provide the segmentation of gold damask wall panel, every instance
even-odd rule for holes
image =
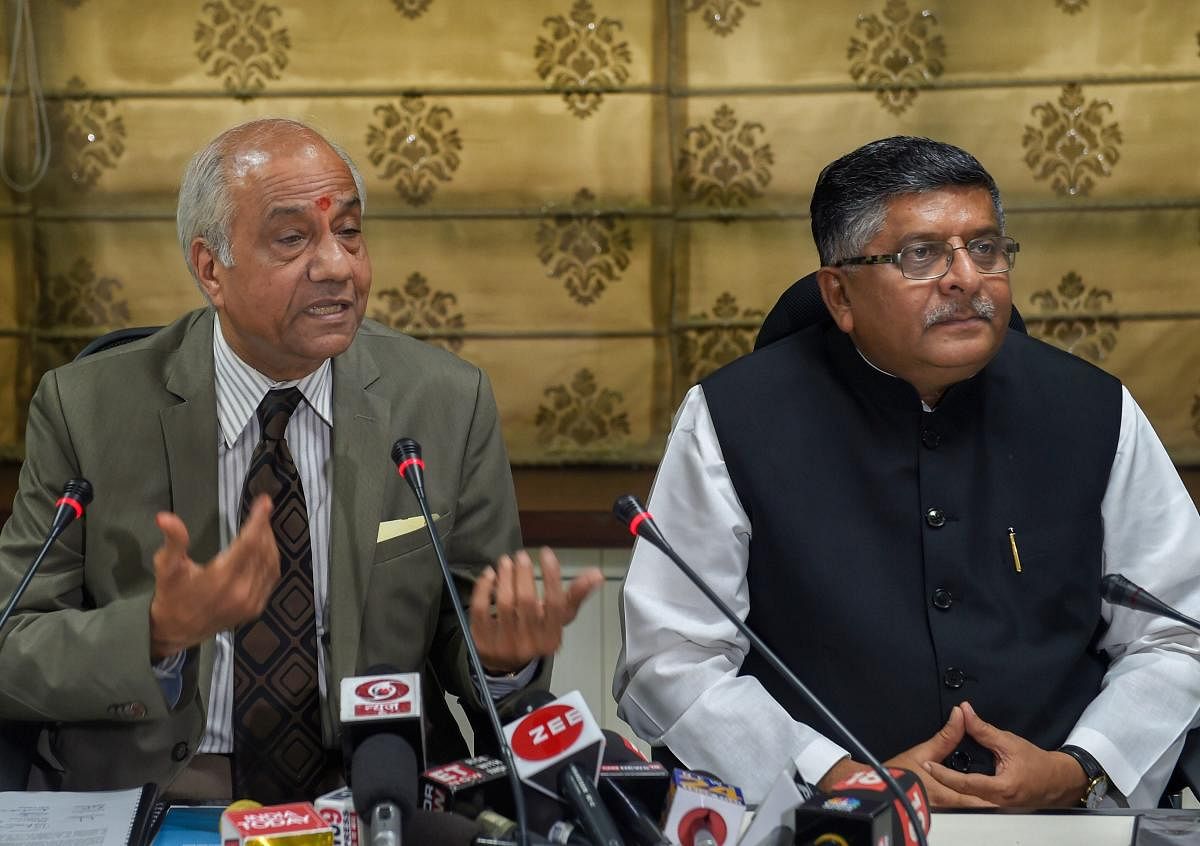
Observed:
[[[656,266],[661,266],[667,221],[594,214],[585,210],[581,214],[546,218],[413,220],[369,219],[365,229],[375,271],[370,313],[382,321],[410,331],[450,332],[467,337],[480,333],[548,333],[591,335],[598,333],[647,333],[667,325],[667,287],[656,283]]]
[[[1200,463],[1200,348],[1196,340],[1200,333],[1200,319],[1172,321],[1142,321],[1122,323],[1119,342],[1108,360],[1103,363],[1104,368],[1122,379],[1153,425],[1160,438],[1177,463],[1190,464]]]
[[[173,217],[179,174],[196,147],[224,127],[256,116],[283,115],[310,121],[342,143],[359,163],[370,189],[366,229],[377,272],[369,313],[487,367],[493,375],[516,462],[655,462],[673,409],[686,386],[749,349],[762,316],[791,282],[817,266],[806,212],[819,168],[864,141],[904,132],[946,139],[975,152],[997,177],[1010,212],[1010,230],[1024,244],[1013,283],[1032,332],[1129,380],[1175,457],[1200,462],[1200,311],[1200,146],[1194,123],[1200,95],[1200,3],[1190,0],[1114,4],[1093,0],[1019,0],[1004,4],[902,0],[513,0],[363,0],[351,9],[310,0],[182,0],[151,5],[135,0],[45,0],[32,4],[54,151],[49,175],[33,194],[0,194],[0,451],[19,452],[19,427],[31,386],[45,368],[68,360],[88,338],[117,325],[166,322],[200,301],[175,245]],[[8,152],[32,148],[28,101],[16,100],[6,140]]]
[[[40,327],[47,332],[90,337],[111,329],[134,325],[161,325],[169,322],[188,310],[204,303],[198,288],[188,273],[176,240],[173,221],[130,221],[94,220],[86,221],[45,221],[38,224],[37,236],[44,253],[41,269]]]
[[[990,3],[950,0],[937,3],[914,0],[863,0],[828,2],[792,0],[683,0],[687,11],[678,48],[690,87],[846,87],[861,83],[944,85],[1062,79],[1067,73],[1091,78],[1195,74],[1195,31],[1200,28],[1200,5],[1191,0],[1149,0],[1115,5],[1104,0],[1026,0],[1022,2]]]
[[[1140,210],[1073,212],[1016,212],[1008,216],[1008,232],[1022,244],[1012,278],[1014,300],[1025,316],[1060,316],[1074,313],[1166,316],[1184,314],[1200,317],[1200,286],[1195,265],[1200,261],[1200,212],[1194,209],[1144,209]]]
[[[551,52],[569,60],[562,69],[578,81],[646,87],[662,72],[662,20],[659,5],[641,0],[546,0],[488,3],[473,0],[361,0],[352,4],[250,0],[172,0],[149,7],[141,0],[43,0],[35,10],[41,55],[58,57],[43,76],[48,88],[60,89],[74,76],[84,77],[98,90],[172,89],[180,92],[221,90],[231,79],[237,89],[275,93],[337,89],[541,88],[549,82],[539,72],[539,52]],[[96,38],[97,34],[120,31],[120,38]]]
[[[585,122],[565,116],[553,95],[510,98],[473,96],[417,97],[260,98],[255,100],[134,98],[113,101],[65,100],[50,104],[61,136],[48,178],[38,192],[39,202],[54,210],[173,214],[179,179],[190,156],[222,128],[261,116],[282,116],[303,120],[319,127],[347,149],[365,177],[370,212],[424,213],[430,210],[530,208],[554,212],[576,206],[580,190],[586,189],[604,205],[646,207],[666,200],[670,185],[667,153],[653,143],[665,120],[665,104],[649,95],[614,95]]]
[[[9,413],[9,410],[24,406],[25,402],[22,395],[28,392],[26,387],[20,383],[23,371],[16,365],[24,359],[22,351],[23,341],[17,338],[0,337],[0,408],[4,411],[0,415],[0,457],[13,457],[16,445],[23,441],[24,414]]]
[[[938,91],[923,95],[899,119],[879,107],[868,93],[769,95],[688,98],[682,105],[677,132],[681,201],[695,208],[806,213],[816,175],[826,163],[870,140],[894,134],[925,135],[956,144],[974,153],[996,178],[1007,206],[1054,206],[1070,200],[1079,205],[1179,201],[1194,202],[1200,193],[1199,146],[1192,131],[1163,132],[1162,115],[1200,100],[1199,81],[1128,86],[1050,86]]]
[[[472,340],[468,359],[485,369],[493,382],[510,456],[515,463],[608,462],[626,460],[653,463],[661,456],[662,434],[670,413],[667,402],[667,348],[664,340],[650,337],[633,339],[527,340]]]
[[[29,253],[30,229],[28,222],[19,218],[0,218],[0,331],[11,331],[28,323],[34,299],[31,295],[32,283],[32,264]],[[6,365],[0,359],[0,370]]]

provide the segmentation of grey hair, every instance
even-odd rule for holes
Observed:
[[[888,203],[897,196],[927,192],[950,187],[980,187],[989,191],[1000,232],[1004,233],[1005,219],[999,191],[993,178],[974,156],[955,146],[925,138],[895,136],[869,143],[827,165],[818,177],[810,206],[812,231],[822,265],[827,266],[860,254],[868,242],[880,232],[885,223]]]
[[[228,165],[231,155],[247,143],[259,142],[270,136],[282,133],[304,133],[319,139],[338,155],[347,166],[355,184],[361,210],[365,212],[366,194],[362,176],[347,151],[307,124],[287,118],[263,118],[237,125],[221,133],[193,156],[186,167],[180,186],[176,219],[178,240],[189,270],[198,283],[199,277],[191,259],[191,244],[196,237],[201,238],[222,264],[228,267],[235,265],[230,232],[234,210],[230,194],[230,170]]]

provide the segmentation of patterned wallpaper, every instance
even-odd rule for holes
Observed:
[[[376,267],[370,314],[484,366],[493,377],[513,460],[521,464],[655,463],[676,404],[689,384],[748,349],[760,320],[786,285],[816,267],[806,207],[819,167],[866,140],[897,133],[923,134],[957,143],[978,155],[999,181],[1021,250],[1013,294],[1034,333],[1118,375],[1131,387],[1178,463],[1200,465],[1200,4],[1193,0],[1111,4],[1092,0],[1013,0],[1007,3],[896,0],[361,0],[349,6],[306,0],[39,0],[31,5],[52,150],[48,176],[29,194],[0,189],[0,453],[18,458],[28,397],[42,371],[65,361],[91,337],[120,326],[164,323],[201,301],[174,244],[173,202],[183,164],[198,145],[229,124],[265,114],[309,120],[345,145],[361,165],[369,190],[367,234]],[[3,132],[9,170],[28,176],[37,125],[20,69]],[[5,31],[11,43],[14,4],[9,3]]]

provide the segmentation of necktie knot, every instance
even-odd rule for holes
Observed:
[[[288,421],[304,397],[297,387],[290,388],[270,390],[264,397],[257,408],[256,413],[262,432],[263,439],[276,441],[283,440]]]

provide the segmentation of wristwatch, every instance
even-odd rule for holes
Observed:
[[[1099,763],[1092,755],[1082,748],[1071,745],[1065,745],[1060,747],[1058,751],[1068,754],[1077,761],[1083,770],[1088,781],[1084,794],[1080,798],[1080,806],[1090,809],[1096,809],[1108,793],[1109,781],[1107,774]]]

